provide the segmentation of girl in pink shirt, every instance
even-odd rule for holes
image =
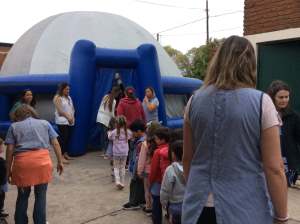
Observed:
[[[127,125],[126,118],[123,116],[118,116],[116,119],[116,129],[113,130],[108,132],[108,137],[113,143],[112,152],[113,150],[113,156],[114,172],[116,187],[120,190],[124,188],[125,176],[125,171],[126,161],[128,154],[129,148],[128,144],[128,140],[132,138],[132,134],[130,130],[128,128],[127,130]]]

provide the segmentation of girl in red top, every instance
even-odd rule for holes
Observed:
[[[127,123],[129,127],[131,125],[133,121],[138,120],[143,120],[141,121],[145,122],[145,116],[141,101],[135,97],[135,89],[132,87],[127,87],[125,90],[125,97],[121,99],[118,105],[117,110],[117,114],[118,116],[122,115],[126,117]]]
[[[157,145],[158,146],[154,153],[151,163],[150,175],[149,177],[151,196],[152,194],[152,220],[154,224],[162,224],[162,209],[160,201],[160,190],[161,184],[165,170],[170,165],[170,161],[168,155],[169,147],[168,143],[169,143],[170,136],[169,129],[165,127],[161,127],[163,128],[159,128],[155,131],[154,138]]]

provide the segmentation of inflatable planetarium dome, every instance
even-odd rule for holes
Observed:
[[[94,42],[97,47],[105,48],[126,49],[134,49],[142,44],[147,43],[153,44],[156,48],[158,56],[161,74],[165,75],[180,76],[180,71],[158,42],[153,37],[149,32],[137,24],[121,16],[102,12],[68,12],[52,16],[38,23],[22,35],[14,45],[7,56],[0,72],[1,75],[38,74],[43,74],[68,73],[70,60],[70,55],[75,42],[81,39],[86,39]]]

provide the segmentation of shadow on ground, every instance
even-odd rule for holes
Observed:
[[[48,193],[47,221],[51,224],[141,224],[150,224],[151,220],[141,210],[135,211],[125,211],[121,209],[123,204],[127,202],[128,198],[128,176],[127,179],[127,187],[122,191],[117,191],[112,181],[111,172],[108,160],[104,160],[99,152],[90,152],[83,156],[75,158],[70,165],[66,165],[64,174],[60,177],[55,174],[52,182],[49,186]],[[299,188],[289,189],[289,213],[292,220],[288,224],[300,224],[300,208],[300,186]],[[15,186],[10,186],[10,190],[7,195],[6,204],[6,209],[10,214],[8,221],[12,224],[17,192]],[[30,198],[28,213],[31,224],[32,220],[33,193]]]

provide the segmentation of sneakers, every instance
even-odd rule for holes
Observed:
[[[152,214],[152,209],[144,207],[143,209],[143,213],[144,211],[147,216],[151,216]]]
[[[116,186],[118,190],[122,190],[124,187],[124,185],[120,183],[117,183]]]
[[[123,205],[123,207],[124,210],[137,210],[141,208],[139,207],[141,206],[132,204],[129,202]]]

